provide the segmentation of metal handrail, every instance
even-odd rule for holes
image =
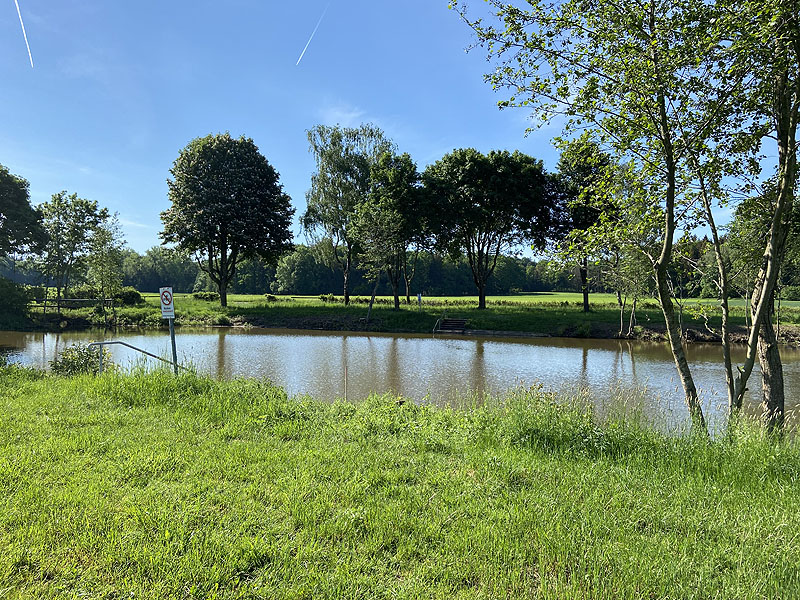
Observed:
[[[88,348],[97,347],[101,347],[101,350],[99,354],[99,369],[98,373],[102,375],[103,369],[103,357],[102,346],[117,344],[130,348],[151,357],[173,365],[176,376],[179,368],[189,371],[188,368],[168,360],[125,342],[119,341],[105,341],[103,342],[95,342],[88,344]]]

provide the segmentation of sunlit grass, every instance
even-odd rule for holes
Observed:
[[[3,368],[0,381],[0,596],[16,598],[709,598],[793,598],[800,592],[800,449],[795,442],[770,440],[746,427],[733,437],[714,441],[661,434],[626,420],[596,421],[591,414],[538,390],[520,391],[502,400],[466,411],[420,406],[384,395],[353,404],[287,398],[283,391],[264,382],[240,380],[222,382],[191,374],[175,378],[166,372],[61,379],[17,368]]]
[[[176,325],[181,326],[246,325],[281,328],[430,333],[441,316],[465,318],[469,329],[573,337],[614,337],[619,332],[620,315],[615,296],[611,294],[591,294],[591,312],[583,313],[580,293],[536,293],[487,297],[487,310],[477,310],[477,297],[424,297],[420,307],[414,298],[410,305],[402,303],[399,311],[394,311],[392,297],[378,296],[368,323],[366,319],[369,297],[353,295],[351,306],[344,306],[340,296],[325,302],[318,296],[278,296],[273,300],[261,295],[229,295],[229,307],[223,308],[215,301],[197,300],[190,294],[175,294]],[[145,294],[145,305],[116,308],[115,323],[109,311],[104,318],[89,308],[62,311],[65,316],[85,319],[92,325],[115,324],[119,326],[153,328],[167,326],[160,314],[158,294]],[[720,330],[721,318],[718,302],[710,299],[693,299],[683,302],[682,319],[685,326],[705,333],[708,327]],[[663,316],[656,300],[650,298],[639,301],[637,310],[638,333],[663,331]],[[800,309],[784,303],[780,312],[781,323],[800,324]],[[741,327],[745,326],[745,311],[743,301],[733,302],[731,313],[732,325]],[[622,323],[626,332],[630,310],[629,303]]]

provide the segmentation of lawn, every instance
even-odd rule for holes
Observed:
[[[0,370],[0,597],[7,598],[442,598],[791,598],[800,596],[800,453],[796,442],[768,440],[744,426],[730,438],[711,441],[686,436],[668,437],[626,422],[597,423],[588,414],[538,390],[521,391],[485,407],[461,411],[419,406],[390,397],[373,397],[359,404],[324,404],[308,398],[288,399],[282,390],[260,381],[216,381],[189,373],[176,378],[165,372],[63,378],[6,366]]]
[[[467,328],[475,330],[572,337],[616,337],[620,329],[620,315],[615,296],[611,294],[591,294],[591,312],[583,313],[580,293],[542,293],[487,297],[487,310],[477,310],[477,297],[424,297],[421,308],[415,301],[410,305],[402,304],[399,311],[394,311],[392,299],[387,296],[378,296],[368,323],[366,319],[369,297],[353,296],[351,306],[344,306],[340,297],[324,300],[318,296],[293,296],[229,295],[229,306],[222,309],[217,301],[198,300],[187,294],[175,294],[176,326],[228,326],[232,325],[302,329],[430,333],[438,319],[445,316],[467,319]],[[33,308],[36,321],[43,328],[101,327],[105,325],[138,328],[158,328],[166,325],[160,314],[158,294],[144,294],[145,303],[137,306],[116,308],[114,319],[109,311],[104,317],[89,308],[62,311],[64,319],[51,315],[44,321],[39,308]],[[685,327],[695,330],[695,338],[708,339],[709,327],[718,331],[721,324],[720,312],[715,300],[691,299],[683,302],[682,317]],[[634,337],[651,339],[660,337],[664,330],[662,312],[654,298],[639,301],[636,314],[637,326]],[[791,325],[800,324],[800,303],[783,303],[780,313],[781,323]],[[744,303],[740,300],[732,305],[731,323],[743,333],[745,324]],[[629,303],[622,321],[626,332],[631,307]],[[783,333],[791,333],[789,328],[783,328]]]

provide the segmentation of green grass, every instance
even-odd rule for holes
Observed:
[[[800,595],[800,452],[796,442],[768,440],[745,427],[733,438],[710,442],[686,436],[668,437],[623,421],[596,424],[588,413],[553,402],[555,398],[534,389],[464,412],[398,402],[392,397],[373,397],[359,404],[324,404],[308,399],[290,399],[278,388],[253,380],[216,381],[190,373],[176,378],[162,372],[65,379],[7,366],[0,373],[0,598],[733,598],[791,598]]]
[[[543,293],[488,297],[486,310],[478,310],[476,297],[429,297],[424,299],[422,307],[402,304],[400,311],[393,311],[391,297],[378,297],[369,324],[365,321],[368,298],[355,296],[350,306],[344,306],[340,298],[335,302],[324,302],[317,297],[279,296],[273,303],[258,295],[229,295],[229,306],[223,309],[217,302],[196,300],[189,294],[175,294],[176,324],[180,326],[248,325],[279,328],[431,333],[438,318],[445,315],[467,319],[469,329],[520,332],[540,335],[613,338],[619,332],[619,312],[614,294],[591,294],[591,312],[583,313],[580,293]],[[166,321],[161,319],[158,294],[145,294],[145,305],[117,308],[116,324],[123,327],[157,328],[166,326]],[[706,332],[706,317],[710,326],[719,331],[721,324],[721,317],[715,301],[692,299],[685,302],[684,325],[702,333]],[[637,311],[640,337],[650,337],[664,331],[663,317],[656,300],[648,299],[640,302]],[[89,308],[63,311],[65,318],[97,327],[104,325],[104,319]],[[785,303],[781,311],[782,324],[800,324],[800,308]],[[741,328],[745,326],[744,305],[740,302],[732,307],[732,324]],[[58,318],[50,323],[51,328],[62,324]],[[630,305],[624,318],[626,331]]]

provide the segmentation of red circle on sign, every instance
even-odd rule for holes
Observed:
[[[165,290],[161,295],[161,300],[163,305],[168,305],[172,303],[172,296],[169,291]]]

